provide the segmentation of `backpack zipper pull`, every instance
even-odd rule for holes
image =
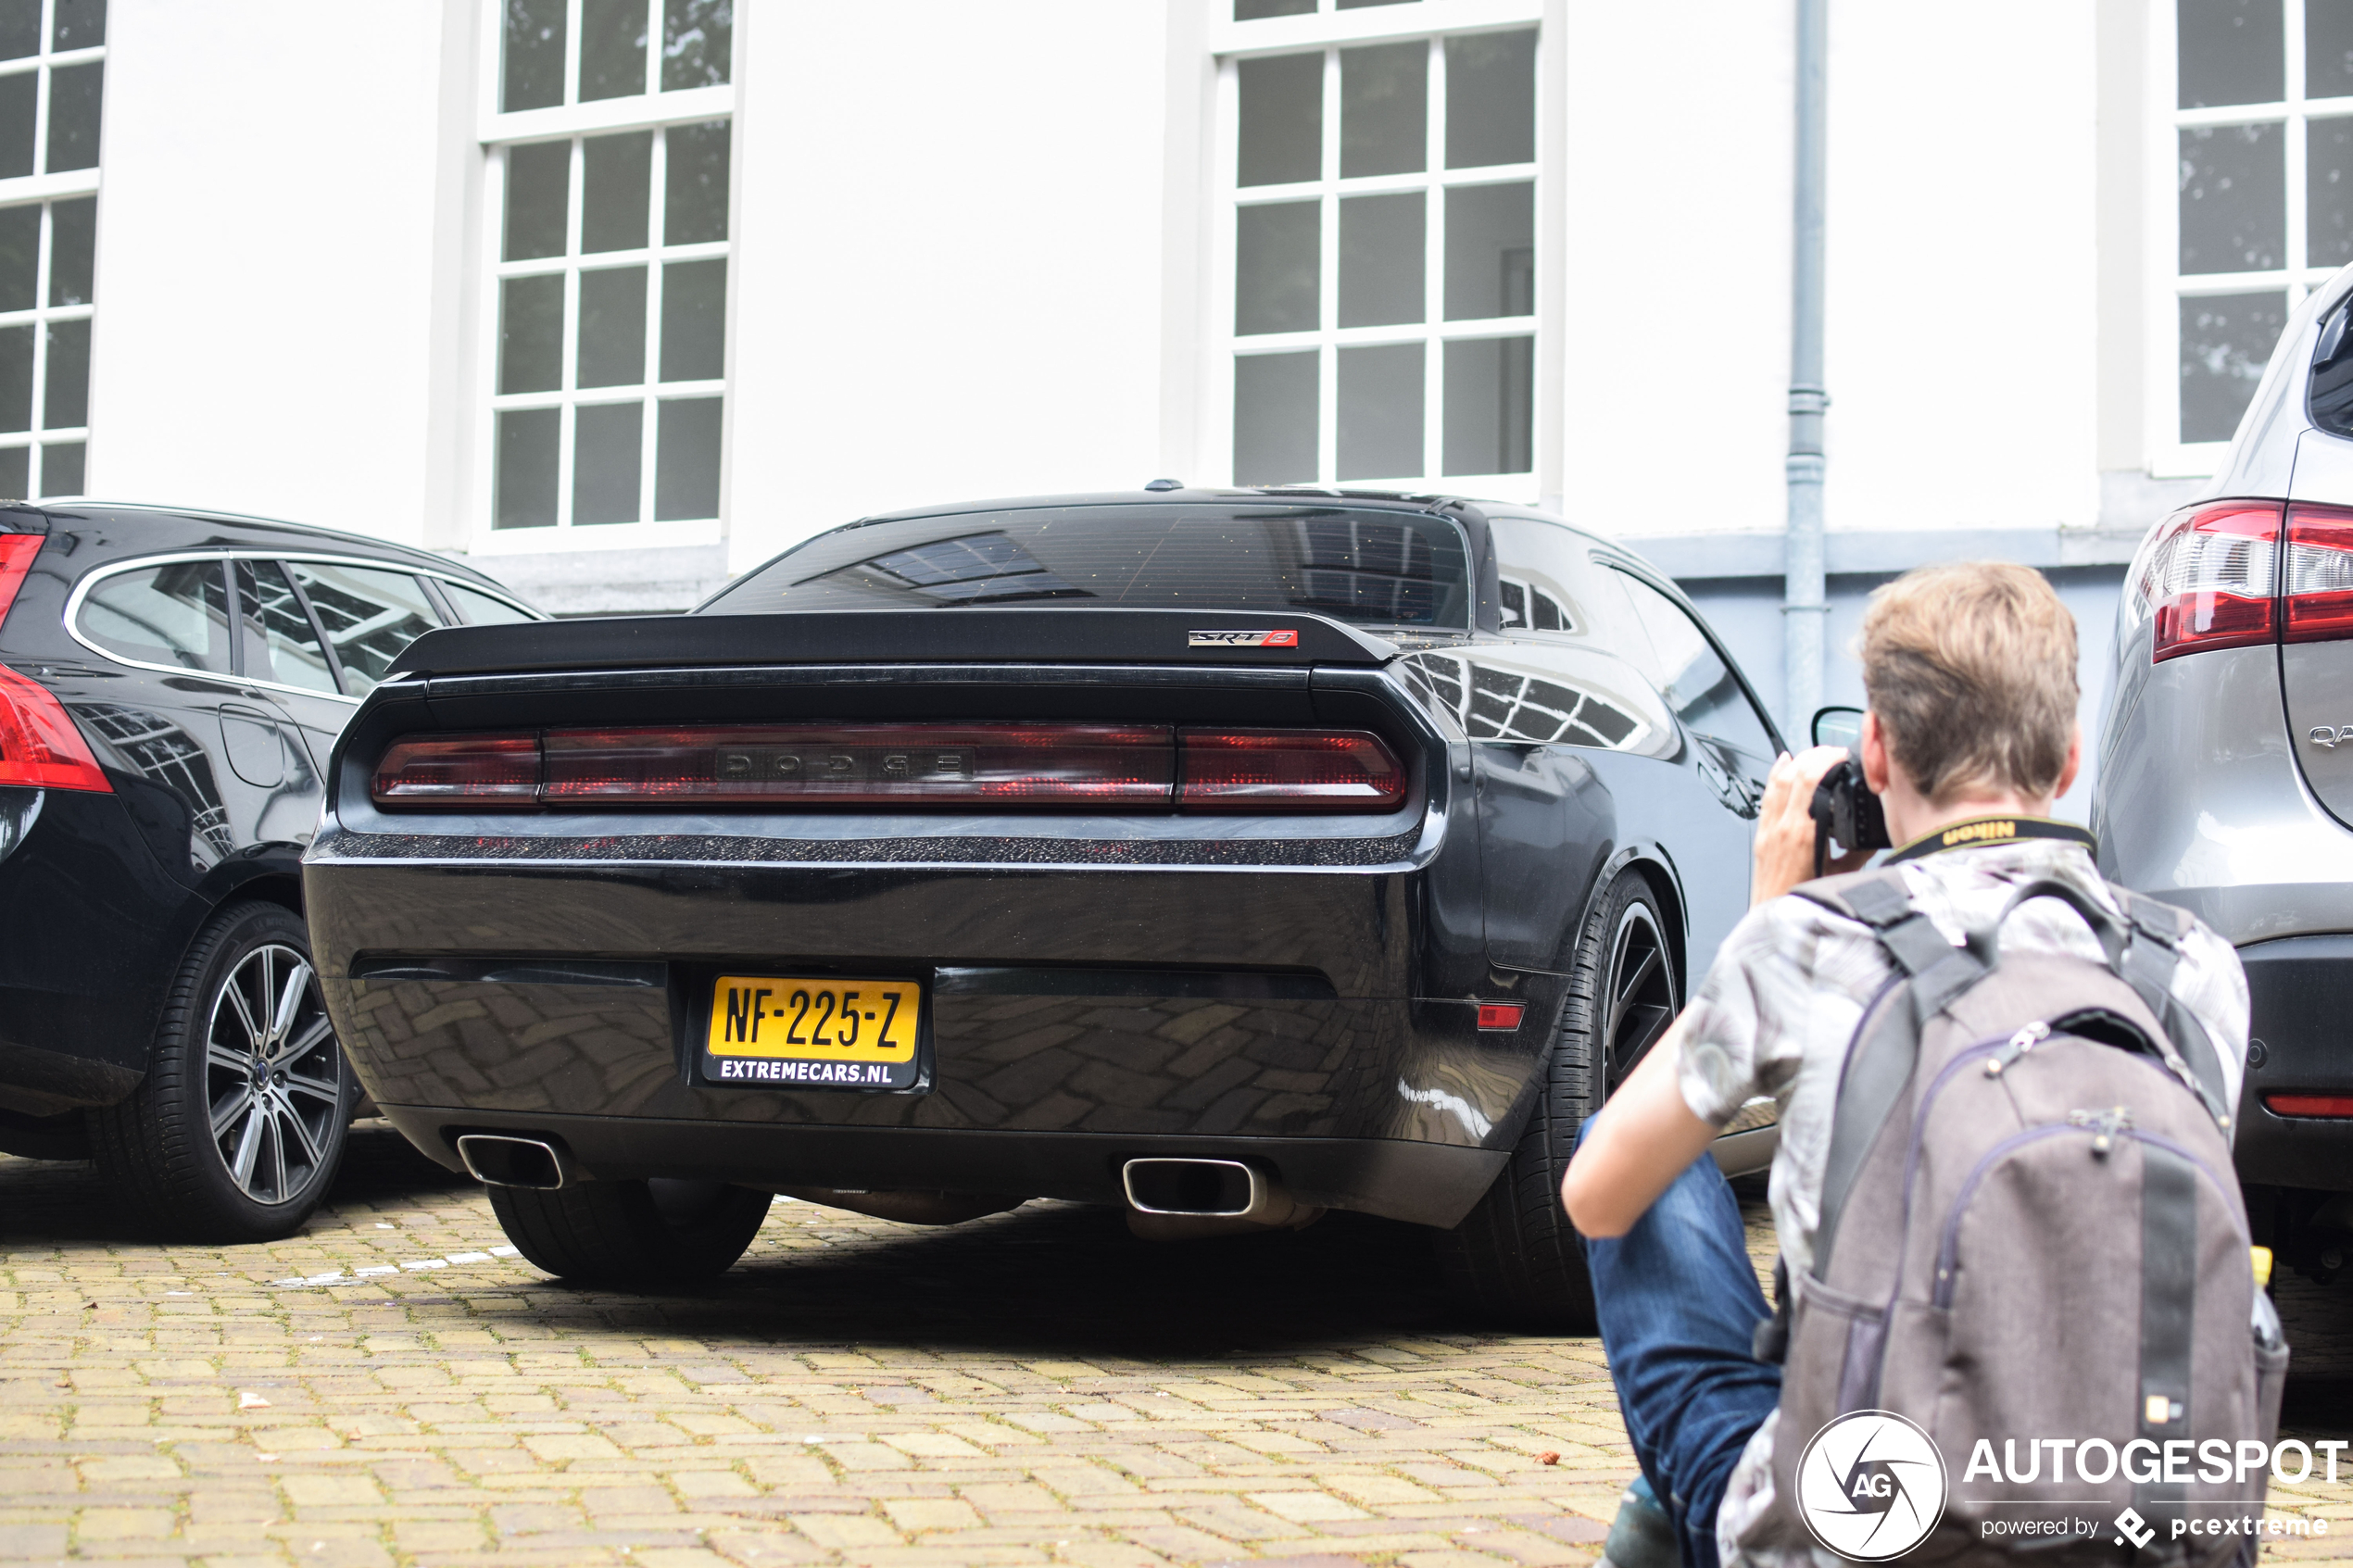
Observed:
[[[2067,1118],[2069,1124],[2093,1131],[2095,1135],[2091,1148],[2094,1158],[2104,1160],[2113,1148],[2115,1138],[2133,1124],[2129,1108],[2120,1106],[2108,1110],[2097,1111],[2083,1110],[2070,1110]]]
[[[2013,1035],[2003,1051],[1987,1060],[1983,1073],[1989,1078],[1999,1077],[2007,1067],[2029,1052],[2052,1034],[2049,1023],[2038,1021],[2023,1027]]]

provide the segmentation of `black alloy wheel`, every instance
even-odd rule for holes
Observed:
[[[1441,1258],[1455,1288],[1481,1315],[1537,1332],[1590,1334],[1595,1331],[1593,1298],[1580,1240],[1563,1210],[1559,1189],[1579,1131],[1664,1033],[1680,1005],[1673,954],[1660,897],[1642,872],[1629,871],[1616,879],[1589,915],[1572,951],[1561,1012],[1530,1116],[1504,1170],[1466,1220],[1440,1238]]]
[[[772,1193],[716,1182],[657,1179],[578,1182],[552,1190],[491,1185],[490,1203],[508,1238],[531,1263],[573,1284],[649,1293],[700,1286],[732,1267],[749,1246],[774,1201]]]
[[[92,1114],[93,1148],[105,1175],[178,1238],[231,1241],[270,1240],[295,1233],[323,1198],[340,1163],[358,1090],[326,1013],[302,921],[275,903],[244,902],[223,909],[202,929],[173,980],[142,1085],[126,1101]]]

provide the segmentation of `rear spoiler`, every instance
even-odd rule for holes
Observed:
[[[611,617],[439,629],[417,638],[393,661],[386,674],[428,674],[851,662],[1124,662],[1265,666],[1381,665],[1399,654],[1395,645],[1334,620],[1305,613],[1150,609],[977,608],[828,612]]]

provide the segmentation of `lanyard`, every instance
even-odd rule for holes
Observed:
[[[2028,838],[2055,839],[2077,844],[2088,850],[2095,848],[2095,837],[2084,828],[2071,823],[2029,816],[1996,815],[1969,819],[1926,834],[1894,850],[1882,863],[1893,864],[1954,849],[2007,843]]]

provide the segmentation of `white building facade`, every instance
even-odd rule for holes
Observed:
[[[956,498],[1139,485],[1150,477],[1436,488],[1536,501],[1649,547],[1718,615],[1773,697],[1787,406],[1793,19],[1788,0],[1622,6],[1545,0],[397,0],[360,7],[249,0],[0,0],[0,489],[199,504],[344,527],[463,554],[558,611],[676,608],[812,531],[873,511]],[[2131,540],[2210,473],[2292,301],[2353,255],[2353,0],[1998,0],[1961,8],[1832,0],[1830,74],[1828,431],[1834,646],[1857,589],[1924,558],[1999,552],[2046,566],[2099,618]]]

